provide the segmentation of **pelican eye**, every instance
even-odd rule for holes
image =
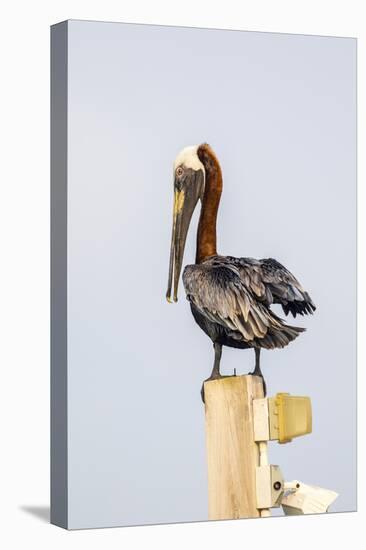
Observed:
[[[178,178],[182,177],[184,173],[184,169],[180,166],[176,169],[176,175]]]

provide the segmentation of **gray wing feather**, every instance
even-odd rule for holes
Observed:
[[[281,330],[284,324],[264,305],[256,300],[242,279],[238,266],[217,260],[210,260],[198,265],[186,266],[183,275],[183,281],[188,299],[192,301],[197,309],[210,320],[234,331],[240,332],[246,341],[250,342],[257,339],[263,339],[269,330]],[[259,292],[261,283],[259,279],[255,284]]]
[[[274,303],[280,304],[287,316],[290,311],[295,318],[297,314],[303,315],[306,314],[311,314],[317,309],[309,295],[292,273],[276,260],[270,258],[266,259],[257,260],[250,258],[240,258],[226,257],[226,260],[234,263],[240,272],[240,276],[246,286],[258,299],[263,301],[268,306]]]

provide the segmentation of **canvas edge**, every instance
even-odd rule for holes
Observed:
[[[67,393],[67,134],[68,42],[68,21],[51,26],[51,141],[51,237],[51,360],[51,385],[50,389],[51,399],[50,408],[51,412],[50,455],[51,468],[50,491],[50,523],[68,529],[68,496]]]

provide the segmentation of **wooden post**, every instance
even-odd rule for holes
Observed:
[[[209,519],[232,519],[254,517],[259,517],[260,513],[256,507],[256,486],[255,482],[256,468],[259,464],[259,449],[257,444],[254,440],[253,425],[253,399],[263,398],[263,385],[260,377],[250,375],[226,377],[206,382],[204,386],[205,397],[206,439],[208,466]]]

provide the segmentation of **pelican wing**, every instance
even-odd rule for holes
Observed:
[[[257,301],[242,280],[239,268],[232,263],[221,261],[221,257],[216,257],[200,264],[188,266],[184,269],[183,280],[187,297],[202,314],[209,320],[220,324],[234,332],[240,332],[246,342],[265,339],[267,332],[280,331],[284,327],[282,321],[273,314],[264,304]]]
[[[311,314],[315,311],[316,307],[311,298],[293,274],[277,261],[271,258],[267,259],[256,260],[251,258],[238,258],[227,257],[227,260],[233,262],[238,268],[242,280],[244,284],[257,299],[262,301],[269,306],[273,303],[279,303],[287,316],[290,311],[295,318],[297,314],[303,315],[306,314]]]

